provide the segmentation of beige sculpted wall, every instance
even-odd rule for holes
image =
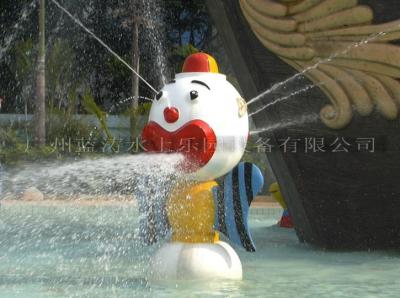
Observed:
[[[358,4],[357,0],[239,0],[242,11],[252,30],[262,44],[271,51],[300,72],[306,70],[305,75],[329,97],[331,104],[322,108],[320,115],[323,122],[330,128],[339,129],[349,124],[353,115],[353,110],[364,116],[370,115],[376,107],[385,119],[394,120],[399,117],[400,97],[400,47],[389,42],[400,39],[400,20],[382,24],[372,24],[375,15],[370,7]]]

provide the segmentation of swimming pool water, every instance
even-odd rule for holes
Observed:
[[[278,209],[252,209],[251,214],[251,230],[257,246],[257,253],[250,253],[237,249],[243,264],[244,278],[241,282],[223,281],[195,282],[196,281],[152,283],[147,280],[147,268],[150,257],[158,247],[149,248],[141,246],[135,237],[137,212],[135,206],[48,206],[22,205],[21,204],[0,207],[0,297],[204,297],[208,296],[227,297],[383,297],[399,297],[400,253],[395,251],[361,252],[336,252],[320,250],[299,242],[293,230],[282,229],[274,226],[282,212]]]

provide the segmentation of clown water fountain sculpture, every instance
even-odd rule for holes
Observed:
[[[149,122],[142,132],[142,143],[149,152],[179,152],[185,157],[179,168],[187,173],[185,181],[178,184],[169,196],[166,205],[166,213],[172,232],[171,241],[163,246],[153,258],[152,269],[155,278],[168,279],[198,279],[209,278],[242,279],[242,267],[239,257],[229,244],[219,240],[220,232],[235,244],[242,246],[248,251],[254,251],[255,247],[250,235],[247,221],[250,203],[263,186],[263,178],[259,169],[254,165],[247,163],[239,163],[244,152],[249,132],[249,126],[246,103],[235,88],[226,80],[226,76],[218,73],[217,63],[212,57],[204,53],[190,55],[185,61],[182,72],[158,93],[150,111]],[[221,178],[222,182],[218,184],[215,178]]]

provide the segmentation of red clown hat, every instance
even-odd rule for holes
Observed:
[[[186,73],[189,72],[200,72],[219,73],[218,65],[215,59],[211,56],[205,53],[196,53],[187,57],[184,63],[183,67],[182,72]]]

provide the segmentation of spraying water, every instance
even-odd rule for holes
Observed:
[[[143,3],[143,12],[142,19],[146,20],[147,26],[144,26],[144,31],[142,36],[150,41],[151,50],[154,54],[155,64],[156,65],[154,71],[158,73],[159,85],[164,86],[169,79],[168,68],[169,70],[166,54],[165,44],[167,44],[165,28],[164,21],[164,16],[162,8],[162,2],[159,0],[144,0]]]
[[[253,112],[249,114],[250,117],[255,115],[264,110],[280,102],[288,99],[293,97],[294,96],[308,91],[318,86],[321,86],[322,84],[322,83],[317,85],[315,84],[310,84],[301,89],[298,90],[293,92],[288,95],[281,97],[278,98],[269,103]]]
[[[36,1],[32,1],[29,5],[25,6],[24,7],[21,12],[20,15],[18,22],[13,26],[13,32],[5,38],[5,39],[1,45],[0,43],[0,59],[2,59],[4,54],[8,51],[13,42],[16,38],[20,32],[23,27],[21,23],[25,22],[34,10],[36,7],[37,2]],[[3,30],[2,26],[0,24],[0,28]]]
[[[131,96],[127,98],[121,100],[116,103],[113,104],[108,111],[108,113],[111,113],[118,109],[121,105],[132,102],[135,98],[134,96]],[[142,96],[139,96],[139,100],[142,100],[151,102],[154,101],[150,98]]]
[[[256,135],[261,133],[270,132],[274,131],[274,130],[286,128],[293,126],[302,125],[308,123],[313,123],[319,120],[319,115],[317,114],[310,114],[308,115],[304,115],[299,118],[280,122],[269,125],[265,127],[254,130],[250,132],[250,135]]]
[[[304,76],[308,72],[312,70],[317,68],[322,64],[327,63],[331,61],[335,58],[339,56],[348,53],[352,49],[366,44],[387,34],[387,32],[382,31],[372,35],[364,39],[359,42],[352,44],[347,47],[342,51],[334,54],[325,59],[319,61],[313,65],[306,68],[302,71],[287,79],[274,85],[269,89],[263,92],[249,101],[248,106],[262,99],[269,94],[283,87],[299,78]],[[291,126],[295,125],[299,125],[303,124],[317,121],[319,119],[319,115],[312,115],[304,116],[299,119],[284,121],[277,123],[271,125],[257,130],[250,133],[253,134],[258,134],[264,132],[269,132],[274,130]],[[300,89],[296,90],[285,96],[280,97],[262,106],[253,112],[250,113],[249,116],[253,116],[268,108],[269,108],[280,102],[284,101],[293,97],[297,95],[308,91],[316,87],[324,84],[324,81],[319,84],[310,84]]]
[[[152,156],[146,155],[133,155],[101,158],[93,160],[76,161],[71,163],[58,165],[54,163],[49,163],[44,165],[36,164],[29,165],[14,173],[8,173],[5,179],[7,183],[3,192],[7,193],[7,197],[18,196],[27,189],[34,187],[44,193],[46,198],[60,199],[83,198],[87,195],[97,198],[106,197],[127,196],[131,199],[135,198],[138,205],[139,213],[138,221],[139,227],[137,233],[143,243],[151,244],[165,237],[169,231],[169,225],[164,214],[166,201],[171,189],[182,175],[177,169],[178,165],[182,160],[182,156],[177,154],[157,154]]]
[[[82,28],[89,34],[98,42],[108,51],[115,57],[124,65],[129,69],[145,83],[153,92],[157,94],[158,92],[155,88],[136,71],[124,60],[114,51],[102,40],[84,25],[83,24],[80,20],[75,17],[65,8],[58,2],[55,0],[50,0],[68,16],[78,25]]]
[[[17,195],[21,193],[26,189],[30,187],[36,187],[46,195],[54,197],[69,198],[82,194],[95,195],[113,195],[134,194],[140,184],[142,179],[156,179],[159,183],[168,181],[174,177],[178,176],[176,169],[177,164],[181,161],[181,155],[163,154],[159,154],[150,156],[146,154],[134,155],[106,157],[90,160],[83,160],[65,164],[54,163],[26,165],[21,169],[14,173],[6,173],[6,183],[4,191],[10,193]]]
[[[373,34],[366,38],[360,41],[350,45],[343,50],[333,54],[327,58],[319,60],[317,63],[306,68],[302,71],[294,75],[283,81],[277,83],[267,90],[258,95],[249,101],[248,106],[262,99],[267,95],[290,83],[303,76],[310,71],[315,69],[322,64],[330,62],[335,58],[341,55],[347,54],[350,50],[369,43],[387,34],[387,32],[382,31],[378,33]],[[304,92],[310,89],[306,87],[296,91],[295,91],[284,98],[287,99],[294,95]],[[257,110],[257,113],[270,106],[272,106],[268,104]],[[279,100],[274,103],[280,102]]]

